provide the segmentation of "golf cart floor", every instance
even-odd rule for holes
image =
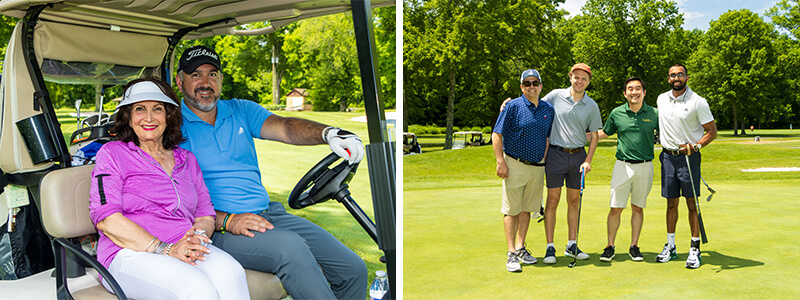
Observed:
[[[55,269],[50,269],[22,279],[14,280],[0,280],[0,300],[32,299],[53,300],[57,299],[56,292],[55,278],[51,275]],[[68,285],[73,293],[79,290],[91,287],[98,284],[98,278],[97,271],[92,268],[86,268],[86,275],[76,278],[68,279]]]

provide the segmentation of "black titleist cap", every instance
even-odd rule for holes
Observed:
[[[221,66],[218,54],[213,50],[203,45],[199,45],[190,48],[184,51],[179,61],[179,65],[178,70],[182,71],[185,73],[192,73],[198,66],[205,64],[210,64],[217,68],[217,70],[221,70]]]

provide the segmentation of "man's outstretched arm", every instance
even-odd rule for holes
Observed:
[[[352,164],[358,163],[363,159],[365,151],[362,142],[358,136],[348,131],[335,127],[331,127],[309,120],[297,118],[287,118],[278,116],[273,114],[267,118],[262,126],[260,133],[262,139],[272,140],[295,145],[308,145],[329,144],[332,151]]]

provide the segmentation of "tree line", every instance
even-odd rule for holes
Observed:
[[[621,84],[630,76],[642,77],[647,87],[646,103],[654,107],[658,95],[668,90],[667,73],[670,66],[679,63],[687,66],[689,75],[688,86],[708,100],[720,128],[733,128],[736,135],[751,125],[761,128],[787,128],[800,114],[800,44],[797,38],[800,33],[800,7],[797,0],[782,0],[764,14],[773,21],[766,22],[757,14],[748,10],[729,10],[710,23],[708,31],[681,29],[684,19],[675,2],[664,0],[589,0],[582,8],[582,14],[572,17],[556,6],[564,0],[405,0],[403,11],[403,33],[404,126],[411,124],[446,126],[448,139],[452,134],[452,126],[493,126],[499,113],[499,106],[505,98],[520,96],[519,73],[531,67],[542,73],[543,95],[551,90],[570,86],[567,73],[574,63],[583,62],[592,67],[593,78],[587,92],[599,104],[604,121],[613,108],[625,102]]]
[[[245,36],[235,35],[217,36],[196,40],[183,40],[176,48],[176,58],[184,50],[198,43],[214,48],[222,59],[223,84],[222,99],[238,98],[251,100],[273,108],[285,103],[285,95],[295,88],[307,89],[315,111],[343,111],[348,108],[364,107],[352,18],[349,12],[302,20],[285,26],[270,34],[259,36]],[[396,75],[395,49],[396,41],[395,7],[373,8],[373,21],[383,100],[387,108],[395,107]],[[95,92],[94,85],[65,85],[46,82],[55,108],[73,107],[75,99],[84,99],[82,108],[94,108]],[[0,51],[4,58],[11,33],[18,20],[7,16],[0,16]],[[106,100],[121,96],[123,86],[107,87],[104,93]],[[254,29],[269,26],[267,22],[243,25],[239,29]]]

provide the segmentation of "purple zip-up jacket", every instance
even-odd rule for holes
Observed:
[[[114,213],[120,213],[140,226],[163,242],[174,243],[181,239],[193,225],[196,218],[215,215],[207,188],[204,183],[201,171],[194,155],[189,151],[178,147],[173,150],[175,162],[171,177],[166,173],[158,162],[132,142],[115,141],[107,143],[97,152],[90,193],[90,203],[89,207],[92,220],[95,225]],[[96,255],[103,266],[108,267],[118,251],[122,249],[101,232]]]

